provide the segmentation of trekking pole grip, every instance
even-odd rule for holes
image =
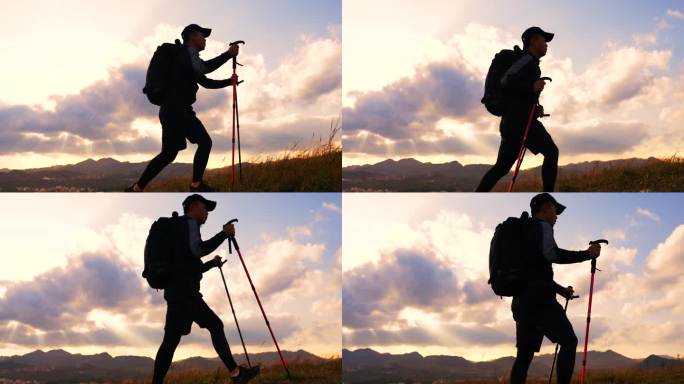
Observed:
[[[232,254],[232,242],[234,242],[234,236],[229,236],[228,238],[229,254]],[[235,218],[230,220],[229,220],[227,224],[231,224],[239,221],[237,220],[239,219]]]
[[[609,244],[608,240],[604,239],[597,239],[599,240],[590,241],[589,244],[592,245]],[[591,261],[591,272],[593,273],[597,270],[599,270],[596,267],[596,258],[592,258]]]
[[[229,43],[229,46],[237,45],[241,44],[243,45],[246,43],[242,40],[239,40]],[[243,66],[243,65],[237,62],[236,57],[233,57],[233,70],[236,70],[236,67],[239,66]]]

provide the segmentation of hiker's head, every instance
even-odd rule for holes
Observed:
[[[523,49],[527,50],[537,57],[540,58],[546,55],[548,44],[546,44],[553,39],[554,35],[553,33],[545,32],[541,28],[537,27],[530,27],[524,31],[521,37],[523,44]]]
[[[558,215],[559,215],[565,210],[565,206],[557,202],[553,196],[547,193],[542,193],[533,197],[530,203],[530,205],[532,216],[539,219],[547,222],[553,226],[555,223]]]
[[[206,43],[206,38],[210,36],[212,30],[208,28],[203,28],[196,24],[190,24],[184,28],[181,34],[183,40],[183,44],[187,46],[195,48],[199,51],[204,50]]]
[[[194,194],[187,197],[183,202],[183,206],[184,214],[189,217],[194,219],[200,224],[204,224],[206,221],[208,216],[208,212],[213,211],[216,206],[216,202],[206,199],[202,196],[198,194]]]

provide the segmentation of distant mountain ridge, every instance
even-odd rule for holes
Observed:
[[[97,160],[89,159],[73,164],[52,166],[48,167],[20,170],[5,170],[0,173],[0,191],[120,191],[137,180],[144,170],[148,162],[133,163],[129,162],[121,162],[111,158],[102,158]],[[183,176],[188,176],[188,184],[192,170],[192,164],[184,163],[173,163],[165,167],[155,181]]]
[[[504,357],[489,361],[477,362],[470,361],[462,357],[445,355],[423,356],[416,352],[401,354],[380,353],[372,349],[360,349],[352,351],[345,348],[342,353],[344,382],[353,383],[381,383],[411,381],[431,382],[442,379],[459,380],[472,380],[498,378],[507,376],[515,357]],[[588,366],[593,369],[616,368],[625,368],[639,366],[646,368],[659,368],[683,364],[681,360],[660,356],[652,355],[642,360],[628,358],[612,350],[602,351],[589,351]],[[549,354],[535,356],[529,371],[529,377],[548,377],[553,355]],[[575,367],[578,371],[581,364],[582,354],[578,352]]]
[[[38,350],[22,355],[6,356],[0,357],[0,379],[23,380],[37,380],[48,383],[53,382],[77,382],[107,380],[118,380],[144,378],[151,375],[154,363],[153,358],[138,356],[112,356],[106,352],[92,355],[72,354],[61,349],[46,351]],[[223,365],[219,358],[190,357],[173,363],[174,369],[189,369],[216,368]],[[282,351],[287,362],[304,361],[320,362],[326,360],[303,350],[293,351]],[[277,352],[264,352],[262,353],[250,353],[250,359],[251,363],[272,364],[281,364]],[[244,354],[234,354],[235,359],[240,363],[245,363]]]
[[[442,191],[473,191],[486,171],[490,169],[492,165],[480,164],[463,165],[457,161],[442,163],[421,162],[412,158],[407,158],[398,160],[387,159],[378,163],[343,167],[343,191],[368,190],[409,191],[423,191],[427,190]],[[606,161],[592,161],[570,164],[559,167],[559,175],[568,176],[585,172],[624,167],[641,167],[662,161],[651,156],[647,159],[632,158]],[[540,177],[540,167],[520,171],[519,180]]]

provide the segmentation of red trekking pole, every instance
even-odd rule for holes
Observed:
[[[268,319],[253,283],[252,280],[240,251],[238,244],[234,236],[230,236],[228,239],[229,249],[229,253],[233,254],[232,253],[232,247],[233,245],[238,254],[240,260],[258,304],[276,348],[283,366],[289,379],[291,379],[289,371],[288,366],[279,347],[278,343],[275,337]],[[238,221],[238,219],[233,219],[228,222],[228,224]]]
[[[513,188],[515,182],[526,151],[526,142],[531,124],[537,110],[538,100],[538,95],[537,98],[533,104],[531,111],[529,115],[523,137],[521,143],[521,147],[517,159],[517,161],[513,176],[509,184],[508,192],[512,192]],[[552,81],[552,79],[548,77],[543,77],[539,80],[545,80]]]
[[[595,273],[598,269],[596,267],[596,258],[591,258],[591,275],[590,290],[588,306],[588,311],[585,334],[583,358],[582,363],[580,381],[581,384],[584,384],[584,381],[586,369],[587,353],[589,330],[591,314],[591,310],[593,294],[594,280]],[[604,239],[597,240],[589,242],[590,245],[597,244],[608,244],[608,241]]]
[[[232,154],[231,177],[231,192],[233,188],[235,176],[234,168],[235,152],[235,143],[236,127],[237,129],[238,155],[239,167],[239,173],[240,181],[242,176],[241,159],[239,125],[238,100],[237,99],[237,85],[243,82],[241,81],[237,81],[237,77],[236,70],[238,65],[242,67],[242,64],[238,63],[235,56],[233,57],[232,68],[233,68],[232,81],[233,96],[232,113]],[[246,44],[242,39],[228,44],[231,45]]]
[[[241,332],[232,301],[231,297],[228,290],[227,285],[222,269],[222,265],[225,261],[218,266],[224,286],[229,302],[232,313],[242,345],[248,365],[251,369],[251,363],[248,355],[243,337]]]

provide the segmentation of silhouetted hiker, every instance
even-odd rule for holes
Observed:
[[[539,95],[544,90],[545,82],[540,79],[541,73],[539,66],[540,58],[546,55],[547,49],[547,43],[553,39],[554,34],[546,32],[538,27],[530,27],[522,33],[523,51],[517,49],[518,57],[503,75],[500,81],[503,92],[505,106],[501,116],[500,129],[501,141],[495,165],[484,175],[476,190],[478,192],[486,192],[491,190],[499,180],[507,174],[516,161],[521,148],[522,139],[533,104],[537,103]],[[538,106],[536,115],[531,124],[526,142],[526,147],[535,154],[541,153],[544,157],[542,168],[543,190],[550,192],[554,190],[557,173],[559,151],[553,140],[541,122],[536,119],[544,114],[543,107]]]
[[[173,234],[172,238],[171,250],[175,257],[174,267],[171,273],[171,277],[164,290],[164,297],[167,302],[167,309],[163,340],[155,358],[153,384],[162,383],[167,372],[171,365],[173,354],[183,335],[189,335],[193,321],[210,332],[212,343],[218,355],[227,368],[234,383],[246,383],[259,373],[259,365],[249,368],[237,365],[233,358],[224,332],[223,323],[204,301],[200,292],[200,282],[203,273],[214,267],[219,267],[225,262],[218,256],[203,264],[200,258],[212,252],[230,236],[236,235],[233,224],[225,224],[222,230],[207,241],[201,240],[200,227],[206,222],[208,213],[215,208],[216,202],[208,200],[196,193],[183,200],[184,215],[176,218],[171,230]]]
[[[572,287],[565,288],[554,281],[552,263],[565,264],[587,261],[600,255],[600,245],[591,245],[586,251],[570,251],[559,248],[555,242],[553,227],[558,216],[564,211],[565,207],[559,203],[547,192],[535,196],[530,203],[532,218],[524,233],[526,247],[524,255],[526,283],[520,294],[514,295],[511,308],[516,325],[516,339],[517,355],[511,371],[510,384],[525,383],[528,370],[535,352],[539,352],[544,335],[553,342],[560,344],[557,367],[557,383],[562,384],[570,384],[573,372],[578,340],[562,306],[556,301],[556,294],[569,298],[574,294]]]
[[[126,189],[127,192],[140,192],[164,167],[173,162],[179,151],[187,148],[186,139],[198,145],[193,162],[193,174],[190,191],[209,192],[215,191],[202,180],[208,162],[212,141],[207,131],[194,112],[192,105],[196,100],[198,84],[209,89],[218,89],[232,85],[232,79],[218,80],[209,79],[204,75],[217,69],[239,53],[238,45],[232,45],[227,51],[213,59],[204,62],[199,56],[199,52],[205,49],[206,39],[211,33],[211,29],[204,28],[192,23],[182,30],[183,45],[176,39],[175,49],[169,43],[169,61],[158,65],[170,66],[159,71],[167,71],[160,77],[165,77],[163,93],[158,101],[152,101],[160,105],[159,116],[162,127],[162,148],[160,153],[152,159],[137,182]],[[154,56],[151,65],[157,65]],[[167,58],[162,59],[160,54],[159,63]],[[147,90],[148,98],[152,99]],[[157,51],[161,51],[162,45]]]

